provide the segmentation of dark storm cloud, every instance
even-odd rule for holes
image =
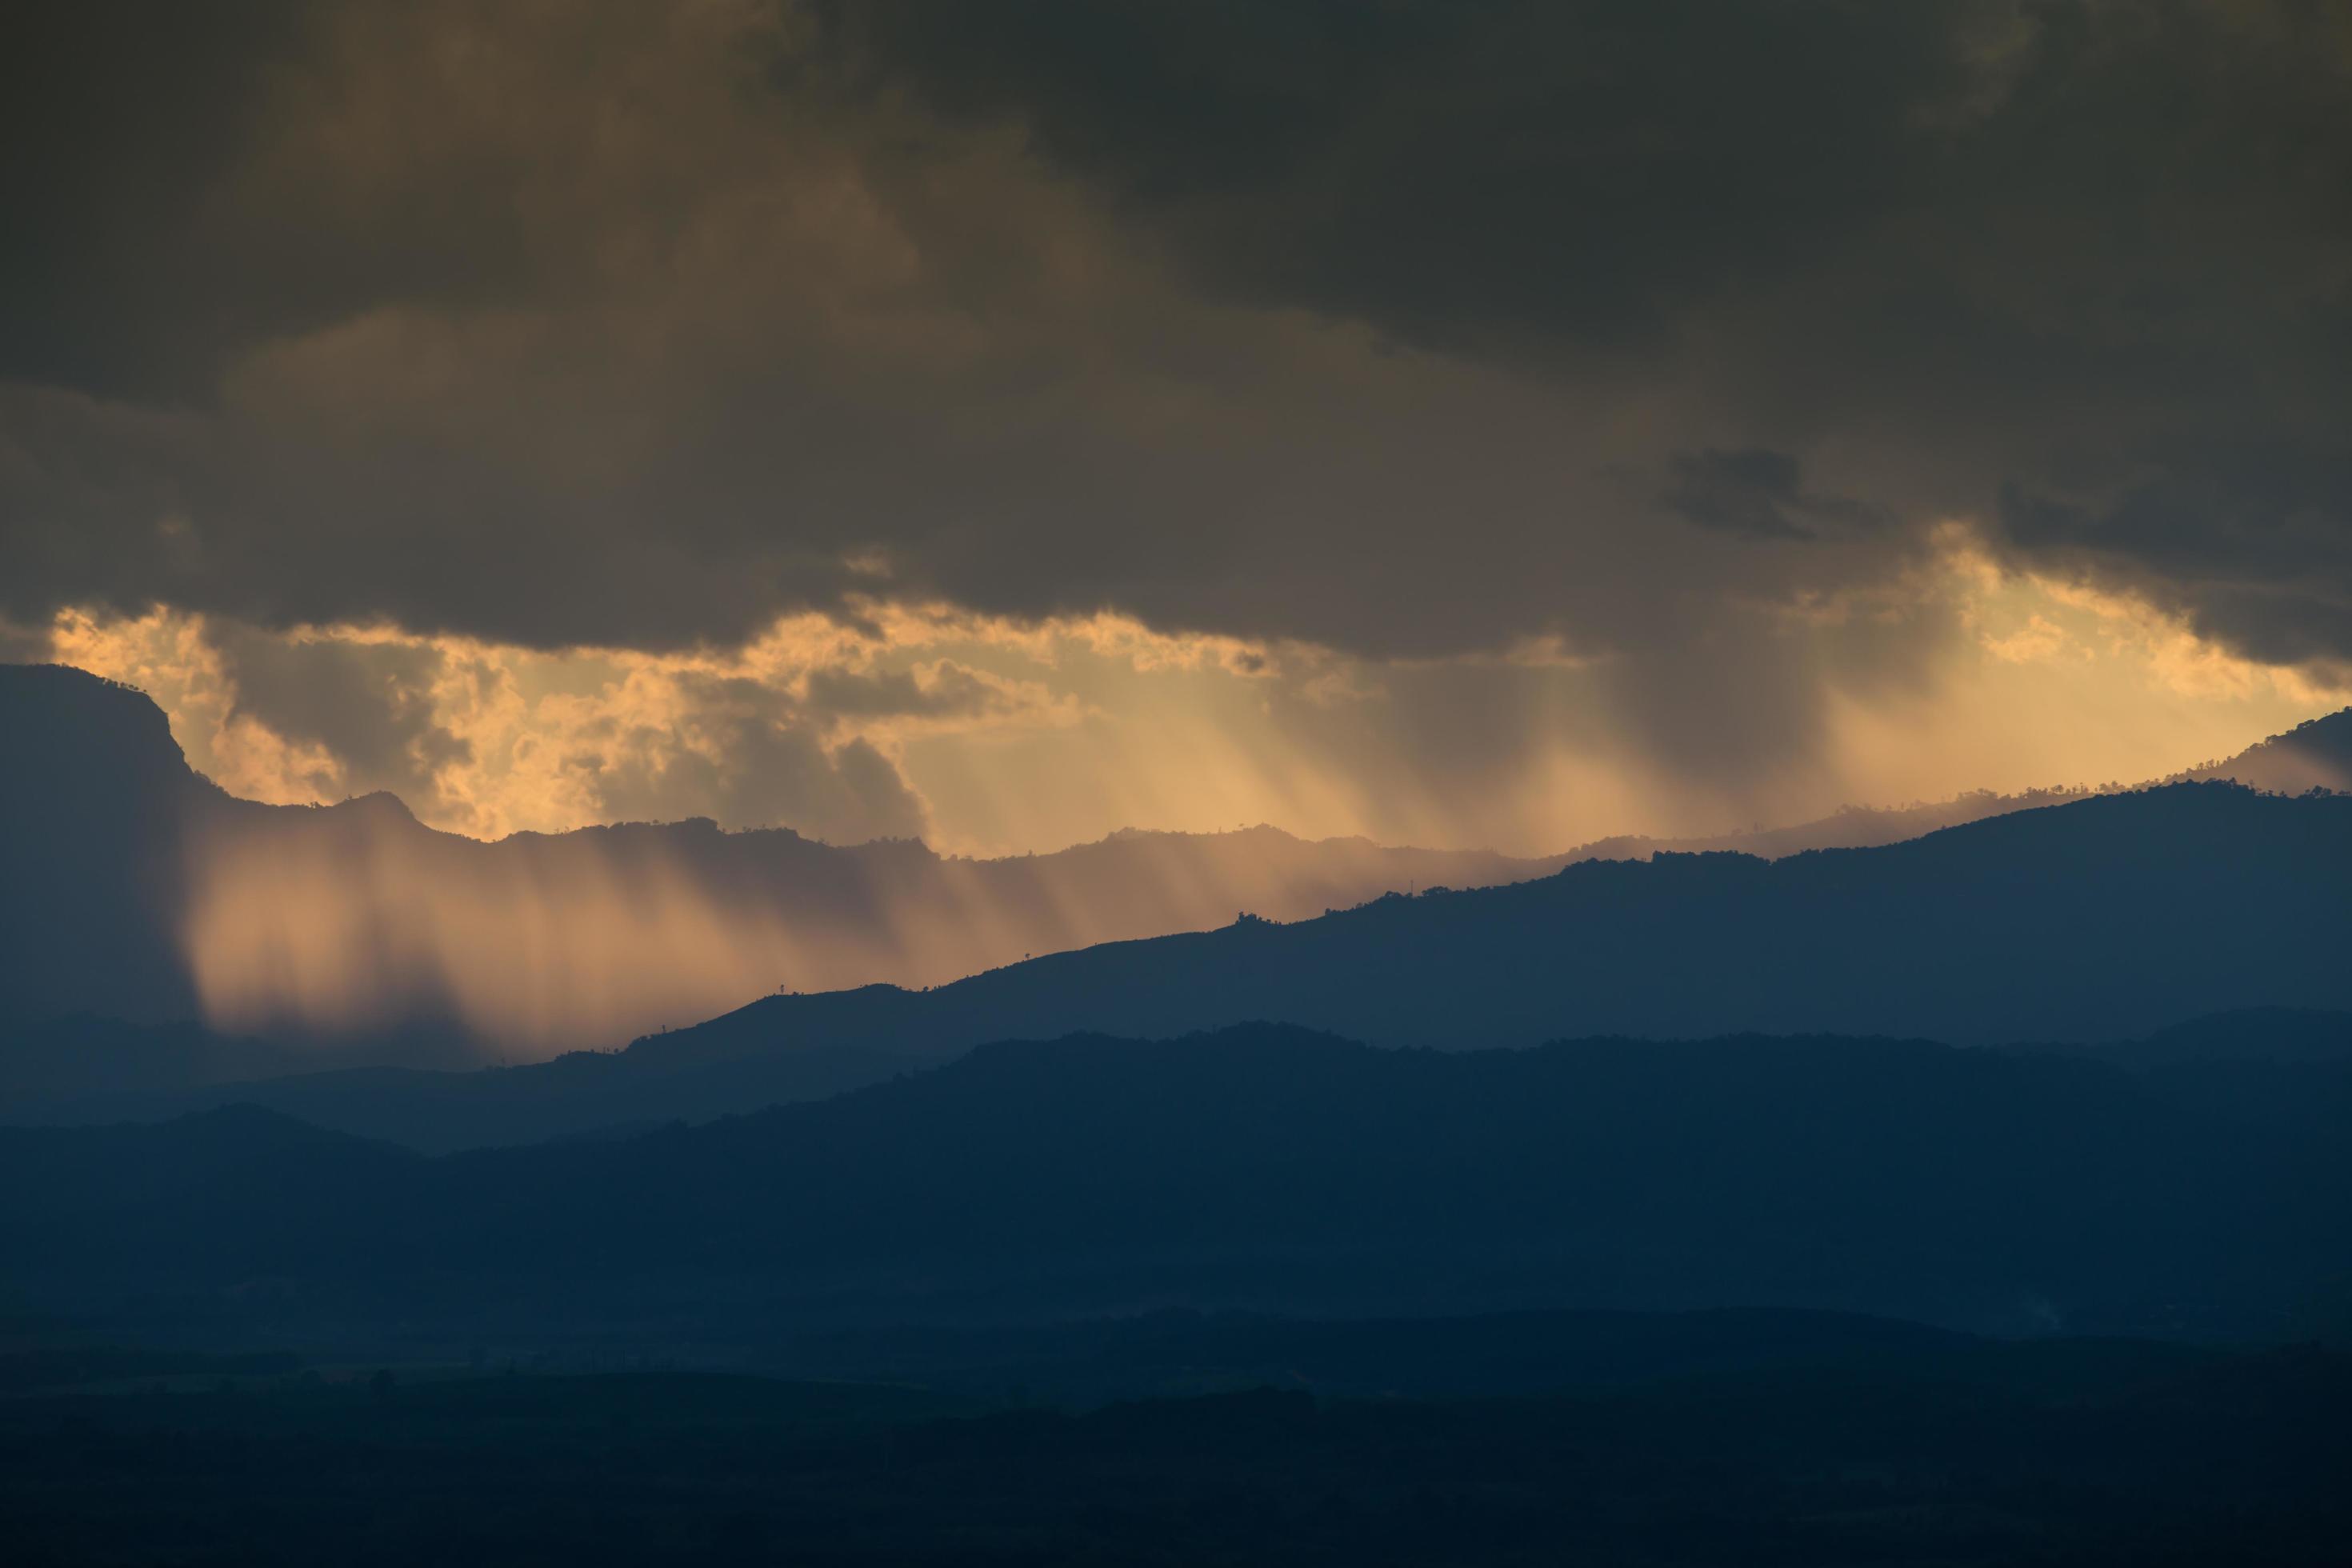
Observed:
[[[1594,659],[1619,710],[1675,758],[1763,754],[1818,733],[1823,681],[1913,670],[1951,626],[1930,612],[1798,647],[1773,611],[1899,584],[1937,518],[1979,517],[2011,555],[2144,592],[2256,657],[2294,661],[2350,653],[2347,434],[2352,419],[2352,26],[2340,7],[2286,5],[1095,5],[392,7],[11,11],[5,299],[0,299],[0,616],[35,622],[59,604],[174,604],[268,625],[380,618],[535,645],[729,642],[784,610],[898,594],[1024,616],[1119,607],[1165,627],[1307,639],[1377,656],[1448,656],[1547,634]]]
[[[188,243],[203,226],[204,192],[236,155],[259,77],[293,39],[294,7],[281,4],[159,5],[93,0],[89,4],[9,6],[0,27],[0,209],[8,238],[0,248],[0,364],[9,377],[89,391],[198,392],[236,337],[269,321],[268,298],[222,273],[215,256]]]
[[[914,717],[921,718],[975,717],[1003,706],[1000,690],[969,670],[943,662],[926,683],[910,671],[863,671],[820,668],[808,677],[807,700],[811,707],[827,715],[852,718]]]
[[[1708,353],[1677,370],[1715,391],[1714,427],[1878,444],[1899,458],[1874,499],[1800,500],[1795,458],[1759,448],[1674,456],[1664,506],[1690,521],[1749,539],[1811,537],[1818,525],[1947,510],[2011,520],[1992,500],[2001,481],[2115,470],[2231,432],[2263,458],[2163,479],[2104,513],[2097,549],[2024,531],[2011,543],[2105,566],[2254,657],[2288,662],[2352,652],[2352,17],[2328,5],[1462,5],[1113,7],[1040,1],[983,11],[917,3],[848,8],[872,51],[953,114],[1016,116],[1053,158],[1166,234],[1208,288],[1366,320],[1402,341],[1584,375],[1596,362],[1671,363],[1675,331],[1702,326]]]
[[[730,828],[786,826],[835,843],[853,843],[885,837],[919,837],[926,826],[923,805],[889,760],[862,737],[826,752],[808,714],[773,689],[745,679],[696,678],[682,683],[694,700],[691,716],[677,732],[614,734],[610,754],[579,759],[594,773],[601,814],[612,820],[670,820],[692,811]]]
[[[975,119],[1017,116],[1055,163],[1101,184],[1133,215],[1167,226],[1204,278],[1238,293],[1366,318],[1416,343],[1512,358],[1579,345],[1650,346],[1679,309],[1728,279],[1751,279],[1838,245],[1918,177],[1925,153],[1910,132],[1922,110],[1971,90],[1971,66],[1954,47],[1954,13],[1926,5],[1609,3],[1247,4],[1100,6],[1082,0],[1034,0],[988,7],[886,3],[841,6],[840,26],[872,68],[912,80],[944,110]]]
[[[2187,611],[2201,630],[2268,662],[2289,666],[2352,651],[2352,454],[2268,444],[2237,450],[2183,450],[2156,462],[2107,494],[2084,500],[2012,484],[2003,490],[2000,514],[2008,541],[2027,555],[2061,561],[2094,575],[2120,578],[2147,595]]]
[[[230,717],[249,716],[289,741],[322,746],[341,763],[349,794],[390,790],[423,812],[439,808],[438,771],[469,754],[466,742],[436,723],[430,689],[444,657],[431,647],[341,642],[289,642],[231,626],[216,629],[214,637],[223,669],[236,692]]]
[[[1811,540],[1820,526],[1868,526],[1883,519],[1874,509],[1843,498],[1812,494],[1801,489],[1801,467],[1794,457],[1766,448],[1677,455],[1667,465],[1674,484],[1663,498],[1667,508],[1698,527],[1759,539]]]

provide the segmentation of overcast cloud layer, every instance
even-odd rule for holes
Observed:
[[[1842,699],[1921,700],[1970,626],[1937,582],[1963,530],[1969,559],[2148,607],[2230,657],[2336,682],[2352,650],[2352,11],[2328,5],[760,5],[12,6],[0,49],[0,631],[24,643],[62,609],[202,614],[233,705],[360,775],[431,795],[469,743],[396,696],[436,678],[414,645],[289,653],[287,627],[371,625],[520,649],[730,650],[807,610],[871,630],[875,605],[945,605],[1014,625],[1115,612],[1157,632],[1305,650],[1323,699],[1377,682],[1402,731],[1507,753],[1533,662],[1578,671],[1576,720],[1671,777],[1773,777],[1830,746]],[[878,751],[855,722],[942,705],[1031,714],[1037,705],[937,664],[897,687],[710,688],[712,780],[803,780],[729,815],[806,805],[846,836],[923,828],[903,728]],[[608,810],[671,801],[614,773]]]

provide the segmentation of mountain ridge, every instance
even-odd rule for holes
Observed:
[[[1155,1036],[1265,1016],[1291,1017],[1388,1043],[1524,1044],[1568,1033],[1703,1034],[1745,1026],[1907,1032],[1962,1039],[2113,1037],[2236,1006],[2338,1001],[2306,975],[2278,989],[2182,986],[2197,958],[2150,974],[2150,995],[2173,1001],[2110,1017],[1957,1016],[1955,1008],[1822,1010],[1675,1006],[1675,998],[1729,982],[1647,959],[1633,963],[1658,998],[1634,1006],[1624,977],[1591,968],[1580,1010],[1524,995],[1511,1016],[1486,1005],[1520,984],[1508,974],[1490,984],[1476,1028],[1350,1008],[1339,979],[1304,1000],[1250,971],[1307,938],[1267,935],[1313,926],[1318,910],[1376,938],[1402,906],[1435,910],[1469,871],[1516,888],[1553,888],[1574,867],[1566,914],[1593,929],[1569,941],[1622,946],[1599,907],[1618,898],[1668,921],[1680,887],[1720,903],[1753,902],[1756,873],[1706,840],[1596,840],[1626,860],[1526,860],[1369,847],[1379,865],[1351,883],[1315,857],[1365,848],[1359,840],[1300,841],[1270,827],[1196,837],[1133,830],[1049,856],[961,861],[908,839],[840,850],[782,827],[730,835],[709,822],[614,825],[485,844],[426,828],[388,794],[314,810],[236,801],[186,767],[161,712],[143,695],[63,667],[0,667],[0,712],[28,712],[29,763],[0,774],[5,818],[63,830],[6,833],[0,1003],[19,1036],[0,1065],[0,1098],[70,1096],[40,1020],[75,1012],[164,1023],[206,1011],[223,1021],[171,1053],[148,1051],[142,1085],[93,1058],[79,1093],[161,1090],[256,1076],[253,1064],[450,1066],[480,1050],[481,1021],[601,1046],[628,1038],[629,1072],[712,1070],[792,1041],[821,1047],[814,1058],[744,1074],[743,1093],[798,1099],[994,1037],[1092,1027]],[[2200,832],[2194,810],[2167,826],[2149,794],[1961,798],[1974,821],[1900,841],[1898,869],[1950,833],[1977,830],[1979,854],[2019,841],[1996,825],[2138,813],[2144,833]],[[851,947],[886,956],[937,941],[971,970],[928,988],[801,986],[769,961],[845,933]],[[1163,1005],[1121,1011],[1102,994],[1136,944],[1173,931],[1190,937],[1149,962],[1191,968],[1200,1006],[1187,1008],[1172,969],[1155,979]],[[1780,943],[1783,910],[1749,931],[1712,930],[1709,966],[1755,988],[1758,946]],[[2352,736],[2352,710],[2266,742],[2248,755],[2304,755]],[[1769,862],[1833,907],[1839,873],[1811,869],[1822,854],[1871,854],[1882,847],[1797,851]],[[1251,896],[1235,879],[1204,875],[1199,855],[1220,855],[1289,902]],[[1936,900],[1879,889],[1885,918],[1916,925]],[[2224,932],[2253,977],[2277,973],[2276,955]],[[587,1059],[544,1070],[543,1079],[584,1082],[606,1071]],[[1229,923],[1232,911],[1294,909],[1299,921]],[[560,1116],[509,1131],[544,1136],[590,1130]],[[2108,871],[2144,885],[2147,868],[2108,847]],[[1900,814],[1846,814],[1825,821],[1875,832]],[[287,996],[327,999],[327,1016],[272,1011]],[[1057,1005],[1042,991],[1068,979],[1097,994]],[[2060,888],[2090,931],[2110,913]],[[566,928],[585,933],[577,952],[529,934]],[[1428,968],[1393,943],[1372,967]],[[1570,962],[1505,937],[1530,967]],[[633,1010],[646,1026],[605,1035],[597,1022]],[[1982,942],[1985,935],[1931,918],[1941,940]],[[944,1022],[943,989],[982,1016]],[[2202,816],[2259,818],[2266,807],[2213,805]],[[1080,939],[1120,921],[1140,931],[1105,942]],[[1975,870],[1958,863],[1916,873],[1970,881]],[[2243,884],[2231,897],[2260,910],[2265,893]],[[1433,889],[1418,900],[1391,899],[1398,883]],[[2147,887],[2117,906],[2136,921]],[[2001,918],[1982,888],[1978,920]],[[2026,853],[2073,854],[2040,837]],[[1177,887],[1190,902],[1150,902]],[[1026,953],[1066,961],[1032,970]],[[943,899],[938,877],[964,879]]]
[[[0,1009],[21,1024],[81,1012],[154,1023],[206,1015],[229,1032],[351,1039],[363,1060],[373,1042],[474,1036],[497,1054],[617,1043],[658,1024],[689,1022],[776,989],[827,990],[891,979],[917,986],[1090,941],[1211,926],[1240,909],[1298,917],[1412,885],[1483,883],[1549,873],[1558,860],[1381,846],[1353,837],[1307,841],[1269,826],[1226,834],[1124,833],[1048,855],[978,859],[940,855],[917,839],[835,847],[782,826],[728,832],[710,821],[620,823],[484,842],[428,827],[384,791],[321,807],[278,806],[234,798],[188,767],[159,708],[136,689],[62,666],[0,666],[0,722],[26,762],[0,773]],[[504,1005],[478,954],[446,934],[459,925],[513,971],[541,1001]],[[547,1000],[612,987],[615,972],[635,984],[599,1012],[546,1016]],[[524,924],[559,937],[558,950],[509,940]],[[289,923],[274,911],[299,902],[320,913]],[[102,966],[71,960],[112,946]]]
[[[944,1066],[841,1096],[605,1142],[487,1150],[428,1159],[250,1108],[144,1126],[0,1131],[0,1238],[30,1279],[383,1280],[454,1279],[635,1291],[669,1279],[689,1298],[772,1290],[781,1310],[866,1314],[983,1280],[1034,1312],[1150,1298],[1186,1307],[1361,1311],[1747,1305],[1885,1312],[1957,1327],[2023,1329],[2045,1310],[2084,1327],[2179,1333],[2257,1331],[2263,1310],[2340,1313],[2335,1242],[2352,1223],[2341,1138],[2299,1106],[2352,1090],[2352,1063],[2301,1064],[2282,1077],[2225,1062],[2243,1089],[2216,1110],[2201,1080],[2130,1074],[2101,1061],[1874,1038],[1738,1037],[1701,1041],[1599,1040],[1468,1053],[1381,1050],[1307,1029],[1256,1024],[1163,1042],[1088,1037],[992,1043]]]
[[[404,1073],[289,1080],[282,1091],[311,1115],[423,1147],[531,1141],[651,1117],[699,1120],[766,1103],[837,1092],[997,1039],[1085,1033],[1163,1038],[1256,1019],[1301,1025],[1384,1046],[1522,1046],[1575,1037],[1698,1037],[1740,1032],[1928,1037],[1960,1044],[2095,1042],[2147,1034],[2204,1016],[2258,1006],[2352,1010],[2352,906],[2341,894],[2352,854],[2352,797],[2279,798],[2225,784],[2185,784],[1989,819],[1890,847],[1808,852],[1772,862],[1723,852],[1580,863],[1539,882],[1386,898],[1291,925],[1244,918],[1225,927],[1047,955],[919,992],[885,986],[766,998],[692,1027],[643,1037],[618,1053],[572,1053],[539,1064],[464,1074]]]

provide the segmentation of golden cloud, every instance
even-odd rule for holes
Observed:
[[[192,763],[236,795],[284,804],[392,789],[429,825],[485,838],[615,820],[709,816],[729,826],[785,825],[835,842],[917,834],[954,853],[1055,848],[1127,826],[1207,830],[1266,820],[1298,833],[1544,853],[1613,832],[1699,833],[1819,816],[1839,805],[2159,775],[2352,700],[2352,679],[2243,660],[2153,605],[2082,584],[2007,569],[1957,521],[1938,530],[1931,559],[1900,580],[1837,596],[1798,597],[1771,610],[1793,655],[1814,658],[1830,701],[1826,737],[1778,770],[1737,776],[1675,771],[1643,751],[1610,706],[1611,660],[1580,655],[1567,637],[1517,640],[1489,655],[1372,661],[1307,645],[1169,632],[1113,613],[1025,621],[940,603],[865,598],[849,614],[786,616],[740,647],[665,653],[596,647],[540,650],[375,625],[263,632],[161,608],[135,617],[69,610],[47,630],[50,656],[147,689],[166,710]],[[1897,679],[1871,678],[1870,637],[1933,657]]]

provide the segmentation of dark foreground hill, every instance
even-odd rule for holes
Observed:
[[[426,1159],[247,1108],[157,1125],[0,1131],[0,1243],[26,1289],[215,1286],[257,1279],[474,1298],[520,1290],[569,1299],[637,1292],[712,1301],[750,1291],[786,1315],[925,1309],[1021,1312],[1177,1304],[1390,1312],[1524,1306],[1800,1305],[1885,1312],[1964,1325],[2258,1332],[2352,1321],[2344,1258],[2352,1256],[2352,1064],[2219,1062],[2230,1089],[2077,1059],[1879,1040],[1591,1041],[1517,1052],[1388,1051],[1265,1026],[1153,1046],[1095,1037],[985,1047],[946,1068],[828,1100],[631,1138]]]
[[[1533,1399],[1349,1399],[1271,1388],[1072,1410],[955,1400],[915,1390],[685,1374],[251,1379],[195,1392],[152,1388],[0,1401],[0,1505],[18,1561],[128,1563],[915,1563],[1686,1564],[2191,1565],[2338,1563],[2352,1533],[2341,1478],[2352,1464],[2352,1381],[2341,1358],[2319,1351],[2149,1355],[2148,1347],[2061,1341],[1885,1352],[1871,1362],[1748,1369]]]
[[[1220,930],[1058,953],[920,992],[891,988],[772,997],[695,1027],[642,1038],[619,1054],[580,1054],[493,1072],[335,1074],[184,1095],[17,1108],[18,1119],[156,1116],[239,1098],[261,1100],[324,1123],[431,1150],[534,1140],[633,1122],[703,1119],[872,1081],[991,1040],[1087,1032],[1158,1038],[1265,1018],[1385,1045],[1476,1048],[1595,1034],[1686,1038],[1745,1031],[1921,1037],[1963,1043],[2094,1042],[2147,1036],[2199,1016],[2256,1007],[2352,1010],[2352,796],[2280,798],[2217,784],[2178,785],[2010,815],[1879,848],[1808,852],[1772,862],[1728,854],[1580,864],[1538,882],[1392,898],[1288,926],[1247,919]]]

